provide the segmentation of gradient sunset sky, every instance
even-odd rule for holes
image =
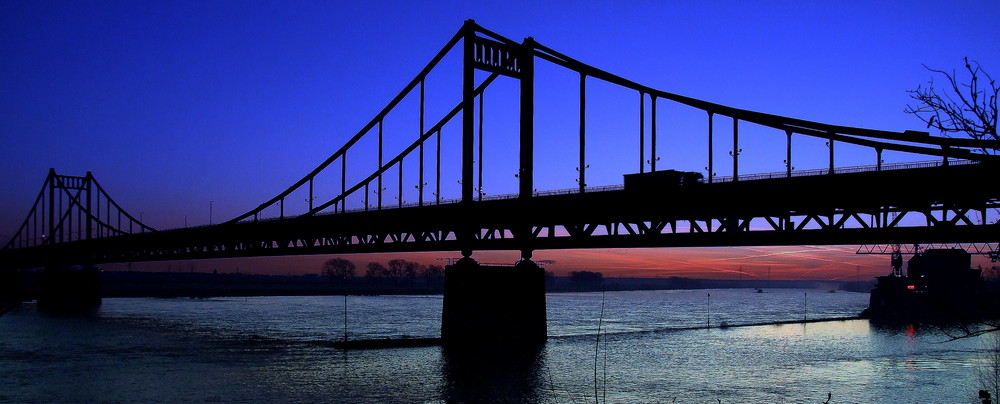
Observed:
[[[1000,1],[910,1],[906,2],[816,1],[595,2],[591,1],[506,2],[172,1],[152,2],[8,0],[0,3],[0,200],[0,240],[10,239],[24,218],[50,167],[69,175],[93,174],[121,205],[157,229],[208,224],[210,200],[215,223],[252,209],[306,174],[358,131],[422,68],[468,18],[517,42],[528,36],[576,59],[655,88],[729,106],[833,124],[897,131],[924,130],[923,122],[903,113],[908,91],[933,77],[922,65],[950,70],[959,67],[966,55],[1000,76]],[[774,279],[851,279],[888,273],[888,257],[855,255],[856,246],[539,251],[534,258],[557,262],[549,267],[558,273],[587,268],[624,276],[763,277],[770,266]],[[577,76],[541,66],[536,100],[536,184],[540,190],[575,187]],[[588,185],[621,184],[621,175],[638,171],[637,140],[638,95],[588,81]],[[515,86],[508,80],[486,94],[486,179],[482,185],[488,194],[516,192]],[[665,104],[660,106],[660,167],[705,172],[704,115]],[[154,269],[295,273],[316,272],[326,256],[150,264]],[[742,173],[783,171],[784,134],[741,126]],[[439,114],[456,104],[457,58],[450,56],[428,81],[428,115]],[[826,167],[823,141],[800,139],[793,159],[796,169]],[[407,144],[416,136],[415,123],[404,113],[386,122],[389,148]],[[729,174],[727,134],[732,121],[719,119],[715,155],[718,175]],[[874,154],[867,149],[837,148],[839,166],[874,164]],[[349,178],[370,173],[374,158],[352,160]],[[442,179],[444,197],[458,197],[457,170]],[[516,253],[486,252],[475,255],[486,262],[513,262]],[[427,263],[456,252],[399,255]],[[386,194],[387,203],[416,200],[410,185],[404,195]],[[373,255],[349,257],[360,265],[398,256]],[[335,194],[340,182],[330,182],[318,192],[321,199]],[[913,161],[915,156],[886,153],[886,162]],[[416,103],[410,98],[402,105],[414,112]],[[455,129],[446,141],[454,150]]]

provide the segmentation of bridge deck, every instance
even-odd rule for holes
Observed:
[[[0,261],[7,267],[37,266],[52,262],[91,263],[266,256],[423,251],[564,249],[582,248],[837,244],[995,241],[1000,235],[1000,224],[981,223],[987,209],[999,207],[1000,190],[983,182],[997,171],[992,164],[972,164],[830,175],[744,180],[647,190],[624,189],[451,204],[342,213],[182,229],[80,241],[0,252]],[[906,216],[919,218],[919,225],[907,225]]]

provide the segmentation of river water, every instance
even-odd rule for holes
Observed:
[[[867,305],[868,294],[775,288],[761,293],[746,289],[547,294],[549,341],[537,352],[517,354],[489,351],[473,353],[446,351],[439,347],[344,351],[332,347],[331,342],[344,337],[344,298],[339,296],[194,299],[106,299],[96,312],[84,315],[57,315],[39,312],[32,303],[0,316],[0,402],[555,402],[756,402],[765,403],[822,402],[831,394],[831,403],[922,402],[973,403],[978,391],[976,372],[982,366],[980,337],[950,341],[947,332],[932,327],[876,327],[863,320],[738,327],[732,325],[775,321],[854,316]],[[354,296],[347,298],[348,339],[439,336],[441,296]],[[694,329],[708,324],[731,324],[728,328]]]

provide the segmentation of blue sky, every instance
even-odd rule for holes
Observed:
[[[0,3],[0,168],[6,174],[0,182],[0,237],[7,239],[20,224],[50,166],[65,174],[80,175],[90,170],[121,205],[159,229],[208,223],[210,199],[215,222],[237,216],[284,189],[340,147],[396,94],[468,19],[517,41],[527,36],[582,61],[652,87],[729,106],[834,124],[891,130],[923,129],[923,123],[901,112],[909,100],[906,92],[932,77],[922,66],[957,69],[966,55],[998,75],[1000,3],[991,1],[907,2],[610,2],[563,1],[541,2],[186,2],[59,2],[11,0]],[[588,156],[590,185],[610,184],[636,169],[638,95],[588,81]],[[539,189],[575,187],[577,76],[542,67],[539,74],[536,161],[540,163]],[[514,192],[516,133],[510,131],[517,107],[504,107],[515,87],[508,79],[487,95],[487,180],[482,184],[487,193]],[[704,170],[704,114],[660,103],[661,168]],[[741,172],[783,171],[784,134],[741,127]],[[452,107],[459,77],[449,73],[450,57],[440,73],[428,79],[428,114]],[[823,141],[802,140],[794,165],[799,169],[825,167]],[[388,145],[405,145],[416,136],[416,125],[403,114],[386,122]],[[723,117],[716,121],[716,173],[726,175],[729,121]],[[875,159],[868,150],[839,148],[838,165],[871,164]],[[445,178],[445,191],[457,196],[456,180]],[[409,183],[403,200],[416,199]],[[910,156],[886,156],[900,162]]]

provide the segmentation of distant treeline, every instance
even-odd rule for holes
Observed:
[[[391,283],[396,284],[413,283],[419,281],[429,285],[443,283],[444,275],[444,267],[435,265],[426,265],[401,259],[389,260],[388,267],[379,262],[368,262],[363,277],[369,284]],[[351,261],[341,258],[334,258],[327,261],[322,265],[321,274],[329,279],[334,283],[347,283],[355,281],[358,276],[356,265]]]
[[[443,292],[444,281],[443,277],[414,276],[393,276],[375,277],[361,276],[334,279],[319,275],[287,276],[269,275],[185,273],[110,272],[103,272],[101,276],[102,282],[102,295],[106,297],[126,297],[130,296],[173,297],[257,296],[270,295],[340,295],[439,294]],[[873,284],[869,282],[781,281],[751,281],[694,279],[678,277],[660,278],[608,278],[592,275],[557,277],[548,271],[545,281],[547,292],[576,292],[687,289],[749,288],[794,288],[869,292]]]
[[[356,295],[394,294],[438,294],[443,290],[443,282],[429,283],[420,278],[409,281],[398,279],[367,279],[362,277],[340,278],[333,279],[316,274],[310,274],[299,276],[281,275],[226,274],[191,273],[101,272],[101,288],[103,297],[210,297],[233,296],[314,296],[347,294]]]
[[[164,272],[128,272],[104,271],[100,273],[100,295],[104,297],[212,297],[235,296],[268,296],[414,294],[439,294],[443,292],[444,280],[444,268],[436,265],[427,266],[403,260],[392,260],[386,265],[369,262],[363,275],[355,273],[356,268],[335,259],[324,263],[321,273],[297,276],[285,275],[272,275]],[[582,292],[603,291],[727,288],[797,288],[867,292],[871,290],[872,282],[713,280],[676,277],[662,278],[607,278],[601,272],[585,271],[571,272],[568,277],[558,277],[546,270],[545,283],[547,292]],[[10,279],[5,279],[3,295],[14,299],[32,300],[36,297],[34,288],[38,272],[24,271],[8,273]]]

